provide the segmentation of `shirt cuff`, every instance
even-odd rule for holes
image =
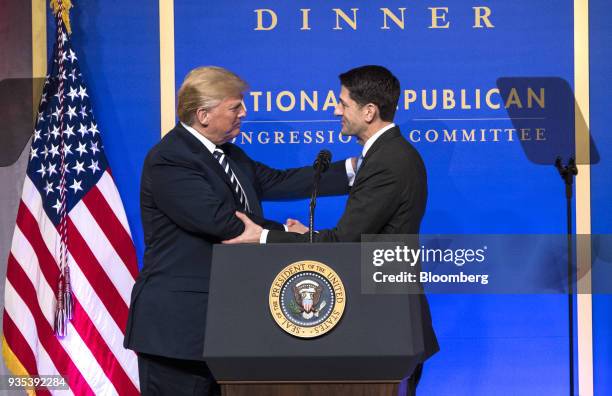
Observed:
[[[352,166],[352,162],[350,157],[345,160],[345,167],[348,181],[348,185],[352,187],[356,175],[354,170]]]
[[[286,232],[290,231],[289,230],[286,224],[283,224],[284,230]],[[265,231],[267,231],[266,229]]]
[[[268,229],[263,229],[260,236],[260,244],[266,244],[267,242],[267,238],[269,231]]]

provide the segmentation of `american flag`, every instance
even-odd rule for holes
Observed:
[[[45,83],[31,145],[28,165],[8,262],[3,319],[3,353],[8,367],[16,375],[63,375],[67,380],[69,391],[39,390],[38,394],[61,393],[80,395],[126,395],[139,394],[138,372],[136,354],[122,347],[131,291],[138,271],[135,251],[126,216],[105,155],[99,129],[93,114],[88,91],[78,66],[78,58],[72,47],[64,24],[58,16],[56,42]],[[64,266],[69,269],[70,283],[64,285],[73,302],[72,319],[63,321],[56,308],[62,308],[60,281]],[[64,301],[64,308],[68,307],[70,301]]]

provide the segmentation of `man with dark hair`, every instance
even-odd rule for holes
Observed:
[[[399,128],[392,122],[400,94],[399,80],[383,66],[361,66],[340,75],[341,87],[339,98],[334,114],[341,117],[342,134],[356,137],[363,147],[361,156],[355,161],[354,174],[349,176],[351,188],[345,210],[337,226],[331,229],[319,230],[314,237],[317,242],[360,242],[362,234],[418,234],[421,221],[425,211],[427,196],[427,181],[425,167],[419,154],[401,134]],[[229,243],[262,242],[305,242],[309,237],[303,233],[306,228],[299,229],[300,232],[277,232],[252,225],[241,215],[237,215],[248,224],[243,235],[225,242]]]
[[[354,174],[349,182],[352,186],[344,212],[336,227],[317,232],[314,236],[316,242],[360,242],[363,234],[418,234],[421,221],[425,211],[427,196],[427,183],[425,167],[419,154],[401,134],[399,128],[392,123],[400,93],[399,81],[389,70],[380,66],[362,66],[340,75],[341,87],[339,102],[333,114],[342,117],[342,134],[356,137],[363,146],[362,153],[354,167]],[[294,220],[291,229],[300,232],[280,232],[262,228],[241,214],[236,214],[245,224],[244,234],[223,243],[245,243],[304,242],[308,241],[307,228]],[[439,349],[432,325],[428,304],[424,295],[416,296],[421,306],[425,348],[423,361]],[[408,381],[409,394],[414,394],[422,368],[420,364]]]
[[[371,103],[377,105],[381,120],[387,122],[392,122],[394,117],[400,93],[400,86],[399,82],[395,76],[391,74],[389,70],[379,66],[364,66],[340,74],[339,78],[342,86],[346,88],[350,93],[350,97],[361,106]]]

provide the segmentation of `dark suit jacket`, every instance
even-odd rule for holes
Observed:
[[[244,224],[234,214],[240,206],[225,172],[204,145],[179,124],[150,150],[145,161],[141,183],[141,213],[145,239],[144,265],[133,288],[124,346],[138,352],[181,359],[202,360],[202,355],[212,249],[212,244],[241,235]],[[247,196],[252,212],[250,216],[255,222],[267,228],[282,230],[282,224],[264,219],[259,199],[288,199],[309,197],[314,171],[309,167],[279,171],[252,160],[239,147],[228,143],[222,147]],[[321,192],[327,195],[348,193],[348,184],[344,162],[336,162],[321,179]]]
[[[401,134],[398,127],[394,127],[381,135],[369,149],[356,176],[353,186],[349,194],[344,213],[335,228],[319,231],[314,237],[317,242],[361,242],[361,234],[418,234],[421,221],[425,211],[427,196],[427,183],[425,167],[419,154]],[[308,240],[308,234],[285,233],[271,230],[268,235],[267,242],[303,242]]]
[[[361,242],[361,234],[418,234],[426,206],[427,194],[427,184],[426,171],[421,157],[408,141],[402,136],[398,127],[394,127],[381,135],[369,149],[359,169],[349,195],[344,213],[335,228],[320,231],[313,236],[317,242]],[[431,316],[427,300],[423,294],[412,296],[415,308],[421,311],[423,341],[425,349],[422,357],[423,361],[440,349],[431,322]],[[302,235],[271,230],[268,235],[267,242],[308,242],[308,233]]]

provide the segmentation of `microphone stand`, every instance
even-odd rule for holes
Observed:
[[[560,157],[556,157],[555,166],[559,173],[565,184],[567,223],[567,244],[568,264],[567,268],[568,272],[568,302],[569,348],[569,364],[570,396],[574,396],[574,330],[573,328],[574,316],[573,309],[574,311],[573,280],[573,243],[572,220],[572,212],[571,203],[573,195],[573,181],[578,172],[574,158],[570,157],[568,164],[564,166]]]
[[[313,244],[314,226],[314,221],[316,202],[319,187],[319,183],[321,176],[322,167],[318,166],[315,170],[313,185],[313,189],[312,191],[310,204],[309,225],[309,242]]]

